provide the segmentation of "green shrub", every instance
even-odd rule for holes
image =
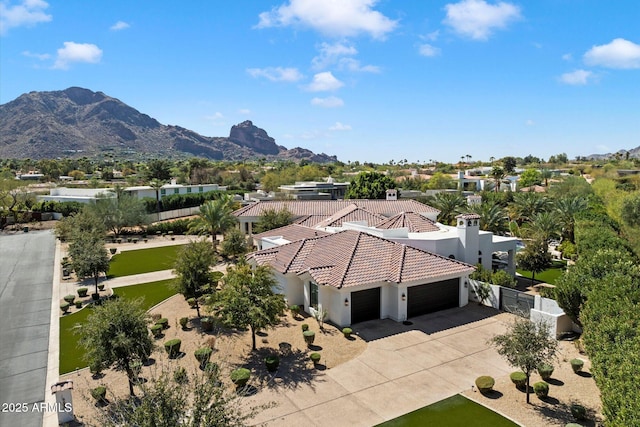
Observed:
[[[312,345],[315,339],[315,332],[308,330],[307,330],[303,332],[303,336],[305,341],[308,346]]]
[[[91,296],[92,300],[97,301],[101,298],[100,297],[99,293],[92,293]]]
[[[184,384],[188,382],[188,376],[185,368],[183,367],[178,367],[174,372],[174,381],[179,384]]]
[[[102,283],[100,284],[98,284],[98,289],[99,291],[103,291],[105,287],[106,286]]]
[[[79,301],[75,301],[75,306],[77,309],[81,309],[82,307],[82,301],[78,300]]]
[[[249,379],[251,373],[249,369],[244,368],[240,368],[231,372],[231,381],[239,388],[245,386]]]
[[[511,288],[516,288],[516,279],[504,270],[499,270],[491,275],[491,283],[495,285]]]
[[[348,338],[350,337],[352,333],[352,329],[347,327],[346,327],[342,329],[342,332],[345,337]]]
[[[155,313],[151,315],[151,318],[154,323],[158,321],[158,320],[162,318],[162,315],[158,313]]]
[[[161,318],[156,321],[156,325],[160,325],[164,328],[162,329],[167,329],[169,326],[168,319],[166,318]]]
[[[209,377],[216,375],[219,371],[219,365],[213,362],[207,362],[204,367],[204,371]]]
[[[553,365],[547,364],[541,364],[537,369],[538,372],[542,379],[542,380],[546,381],[550,379],[553,373],[554,369]]]
[[[270,355],[272,356],[267,356],[265,359],[265,363],[266,367],[269,372],[275,372],[277,369],[279,365],[279,360],[278,356],[274,355]]]
[[[310,358],[314,364],[318,364],[321,358],[321,354],[316,352],[312,353],[311,353],[309,357],[311,357]]]
[[[558,250],[563,254],[561,255],[565,258],[572,259],[576,256],[577,252],[576,245],[570,241],[568,240],[563,240],[563,242],[559,245]]]
[[[539,382],[534,383],[533,388],[536,395],[540,398],[544,398],[548,396],[549,390],[549,384],[543,381],[541,381]]]
[[[95,400],[99,402],[103,402],[105,401],[106,393],[106,387],[102,386],[98,386],[98,387],[92,389],[91,391],[91,395]]]
[[[84,287],[80,287],[82,288],[78,288],[77,291],[79,297],[85,297],[87,296],[88,288]]]
[[[586,408],[579,404],[574,404],[571,404],[570,409],[572,416],[577,420],[585,420],[586,418]]]
[[[202,331],[211,331],[213,328],[214,323],[214,319],[211,317],[202,317],[201,320]]]
[[[168,341],[164,343],[164,347],[170,358],[174,358],[178,356],[180,353],[181,340],[176,338]]]
[[[103,365],[98,361],[92,361],[89,366],[90,372],[93,376],[99,376],[101,373],[103,369]]]
[[[526,382],[527,378],[525,373],[520,371],[517,371],[510,374],[510,378],[517,388],[520,389],[524,388],[526,386]]]
[[[196,299],[192,297],[187,299],[187,303],[189,304],[190,308],[195,308],[196,304]]]
[[[297,317],[298,316],[300,311],[300,307],[297,305],[291,305],[290,308],[291,313],[293,317]]]
[[[160,234],[158,235],[166,234],[170,231],[172,231],[172,234],[180,235],[187,234],[191,219],[178,219],[173,221],[165,222],[161,222],[150,225],[147,228],[147,232],[151,234]],[[153,212],[149,213],[155,213],[155,200],[153,200],[154,207],[153,208]],[[163,198],[163,204],[165,199]]]
[[[576,358],[577,359],[572,359],[570,362],[572,368],[575,374],[581,371],[584,365],[584,361]]]
[[[476,280],[488,283],[490,283],[491,279],[492,271],[488,269],[484,269],[481,264],[476,264],[476,270],[469,275],[469,279]]]
[[[152,326],[151,327],[150,329],[154,337],[158,338],[159,337],[162,335],[163,327],[164,326],[156,324]]]
[[[195,358],[199,362],[201,366],[205,366],[209,360],[211,355],[213,351],[210,347],[204,347],[197,349],[194,353]]]
[[[487,393],[491,391],[492,391],[493,387],[495,384],[495,380],[490,376],[479,376],[475,381],[476,386],[481,393]]]
[[[187,329],[188,321],[189,323],[189,318],[187,317],[181,317],[179,320],[179,324],[181,325],[182,329]]]
[[[301,327],[303,332],[308,331],[309,329],[309,325],[305,323],[306,324],[302,324]]]
[[[75,299],[75,295],[71,295],[71,294],[63,297],[63,298],[67,303],[72,304],[74,303]]]
[[[112,255],[115,255],[117,251],[117,248],[110,248],[109,250]]]
[[[67,313],[69,311],[70,305],[70,304],[66,302],[62,304],[61,303],[60,307],[63,312],[63,313]]]

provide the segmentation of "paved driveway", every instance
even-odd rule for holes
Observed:
[[[27,404],[28,413],[15,413],[10,406],[3,406],[0,412],[0,426],[41,426],[43,417],[43,412],[32,411],[34,403],[39,404],[44,401],[50,322],[53,266],[55,239],[50,230],[9,235],[0,235],[0,404]]]
[[[503,376],[513,370],[487,343],[488,338],[505,330],[505,323],[511,315],[472,303],[467,306],[413,318],[412,325],[403,325],[390,320],[376,320],[354,325],[353,330],[369,342],[367,349],[355,359],[331,369],[321,372],[310,382],[293,387],[284,385],[262,390],[249,399],[251,404],[275,401],[277,406],[259,413],[254,421],[276,426],[371,426],[412,411],[468,389],[479,375]]]

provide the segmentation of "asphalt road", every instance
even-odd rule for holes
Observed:
[[[44,402],[50,322],[55,238],[51,231],[39,231],[30,233],[0,234],[0,426],[36,427],[42,425],[43,413],[37,410],[40,403]]]

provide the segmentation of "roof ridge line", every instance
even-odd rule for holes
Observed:
[[[340,283],[339,289],[343,287],[344,283],[347,273],[355,255],[355,251],[359,244],[361,238],[364,233],[358,231],[358,235],[352,250],[351,253],[349,260],[347,263],[341,278]]]
[[[402,245],[402,249],[400,267],[398,273],[398,279],[396,283],[401,283],[402,279],[402,274],[405,260],[407,251],[407,245],[403,244]]]

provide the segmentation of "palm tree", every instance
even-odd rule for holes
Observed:
[[[548,187],[548,181],[552,176],[552,172],[548,169],[545,168],[540,171],[540,175],[543,180],[544,178],[545,187]]]
[[[572,242],[574,242],[575,215],[579,212],[585,210],[587,207],[587,200],[581,197],[567,197],[559,199],[555,203],[555,207],[554,211],[557,215],[557,219],[561,227],[562,233],[562,237],[567,239]]]
[[[534,239],[539,238],[546,244],[548,244],[549,240],[559,236],[560,226],[555,214],[551,212],[541,212],[534,215],[533,216],[525,228],[525,234],[530,238]]]
[[[200,212],[199,217],[194,220],[189,228],[190,231],[199,234],[203,234],[210,233],[212,237],[212,243],[215,250],[217,239],[217,234],[222,233],[233,226],[236,222],[236,218],[232,214],[234,207],[234,203],[233,198],[229,195],[223,194],[216,199],[205,202],[200,208]]]
[[[547,198],[533,192],[524,192],[522,193],[514,193],[513,202],[510,206],[511,216],[520,226],[524,222],[530,221],[534,215],[548,210],[550,203]]]
[[[158,179],[152,179],[149,183],[150,186],[155,190],[156,198],[156,212],[158,216],[157,220],[161,219],[159,218],[160,208],[160,194],[159,194],[162,187],[164,185],[162,181]]]
[[[503,235],[508,231],[508,216],[503,208],[498,204],[494,202],[483,202],[483,203],[470,206],[466,212],[478,214],[480,217],[480,229],[494,233],[494,234]]]
[[[431,205],[440,211],[438,219],[442,224],[451,225],[454,221],[455,217],[466,204],[465,200],[461,193],[457,192],[456,193],[440,192],[435,195],[431,200]]]
[[[502,168],[498,166],[494,166],[491,171],[491,175],[494,180],[495,186],[495,191],[498,192],[500,191],[500,187],[502,180],[505,176],[505,172]]]

